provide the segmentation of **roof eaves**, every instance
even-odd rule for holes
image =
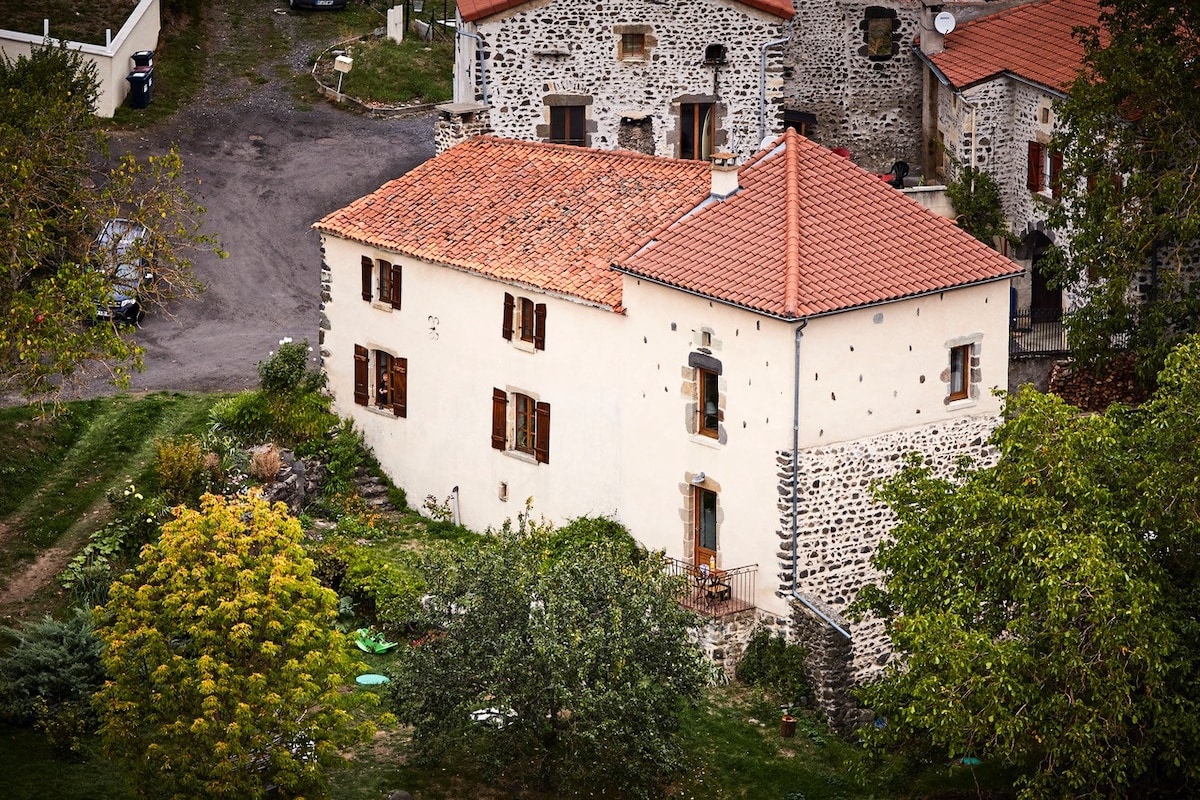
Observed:
[[[1009,279],[1023,274],[1023,270],[1019,269],[1006,273],[940,287],[928,289],[867,302],[818,311],[810,311],[802,316],[812,319],[868,308],[876,307],[897,302],[925,297],[945,292],[982,285]]]

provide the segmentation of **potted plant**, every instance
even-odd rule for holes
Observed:
[[[789,705],[782,705],[781,710],[780,736],[786,738],[791,738],[795,736],[797,723],[797,719],[792,713],[792,707]]]

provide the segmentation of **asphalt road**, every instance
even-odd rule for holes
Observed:
[[[317,351],[321,260],[318,238],[310,224],[433,156],[433,116],[375,120],[321,101],[298,110],[285,82],[272,81],[233,98],[213,91],[160,126],[117,135],[111,145],[114,154],[129,150],[141,158],[178,146],[189,175],[202,181],[196,195],[207,210],[203,231],[217,237],[228,258],[201,251],[195,260],[197,277],[208,287],[198,299],[178,301],[166,312],[151,310],[134,336],[145,349],[145,371],[132,375],[130,391],[223,391],[257,387],[257,366],[284,336],[308,341]],[[88,396],[116,391],[99,380],[91,380],[79,395]]]

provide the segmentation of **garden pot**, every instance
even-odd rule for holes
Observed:
[[[784,715],[781,717],[780,730],[780,736],[786,738],[791,738],[795,736],[797,720],[793,715]]]

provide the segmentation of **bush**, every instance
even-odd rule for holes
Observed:
[[[804,701],[810,693],[805,673],[805,649],[799,645],[787,642],[783,637],[773,635],[764,628],[757,628],[750,637],[745,652],[736,669],[736,678],[744,684],[760,686],[782,703],[797,705]]]
[[[201,494],[209,487],[210,481],[200,440],[195,436],[187,434],[155,440],[156,453],[154,465],[159,481],[159,489],[169,505],[185,504],[195,506]],[[211,465],[214,471],[220,467],[215,463]]]
[[[87,729],[94,729],[95,719],[86,708],[90,698],[104,683],[104,673],[100,661],[101,643],[95,632],[90,612],[78,609],[62,622],[47,616],[43,621],[29,625],[23,631],[7,630],[7,634],[16,640],[14,646],[0,662],[0,717],[21,724],[28,724],[40,719],[50,720],[68,703],[78,703],[83,707],[74,712],[84,715],[80,724]],[[45,705],[39,716],[39,701]]]
[[[326,380],[324,374],[317,370],[308,368],[308,359],[312,349],[305,340],[297,343],[286,337],[280,341],[279,351],[272,351],[267,360],[258,363],[258,369],[262,391],[269,395],[276,395],[297,393],[304,394],[318,393],[324,388]]]
[[[276,479],[282,466],[282,460],[278,450],[272,446],[267,446],[254,452],[250,459],[250,473],[255,479],[268,484]]]
[[[262,441],[270,435],[272,414],[266,395],[257,391],[245,391],[214,404],[210,412],[210,418],[215,430],[225,430],[245,441]]]

